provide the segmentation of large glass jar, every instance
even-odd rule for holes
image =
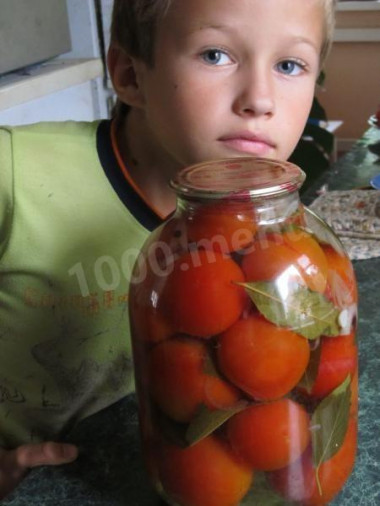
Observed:
[[[355,334],[357,311],[357,289],[352,266],[339,240],[325,223],[301,204],[298,191],[305,175],[296,165],[266,159],[242,158],[205,163],[183,170],[171,184],[178,194],[176,212],[150,236],[135,264],[129,299],[136,383],[144,456],[153,484],[168,504],[183,506],[283,505],[287,504],[324,505],[338,494],[352,471],[356,452],[358,371]]]

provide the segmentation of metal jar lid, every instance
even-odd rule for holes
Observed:
[[[293,192],[299,189],[305,179],[306,175],[297,165],[287,162],[256,157],[244,157],[240,158],[231,158],[201,163],[182,169],[171,182],[171,187],[175,189],[177,193],[183,196],[203,198],[230,198],[236,200],[259,197],[276,196],[281,194]]]

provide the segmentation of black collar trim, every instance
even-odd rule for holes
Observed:
[[[105,173],[110,183],[120,199],[132,214],[139,222],[143,227],[151,231],[161,224],[164,221],[158,216],[154,212],[135,191],[125,178],[119,165],[112,147],[111,138],[111,120],[104,120],[100,122],[97,131],[97,136],[96,140],[99,159]]]

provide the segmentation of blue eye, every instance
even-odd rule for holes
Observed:
[[[304,71],[305,70],[305,66],[302,62],[298,62],[291,60],[286,60],[282,61],[276,65],[276,69],[281,73],[287,75],[294,76],[298,75]]]
[[[210,65],[216,65],[214,66],[225,65],[231,63],[231,59],[230,58],[225,52],[218,49],[209,49],[201,54],[202,57],[205,62]]]

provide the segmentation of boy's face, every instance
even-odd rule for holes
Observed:
[[[155,64],[152,69],[139,62],[138,81],[144,97],[143,109],[153,135],[173,160],[182,166],[218,158],[254,155],[285,160],[290,156],[302,133],[313,99],[315,83],[319,70],[319,55],[323,37],[323,8],[319,0],[174,0],[172,7],[158,29],[155,48]]]

